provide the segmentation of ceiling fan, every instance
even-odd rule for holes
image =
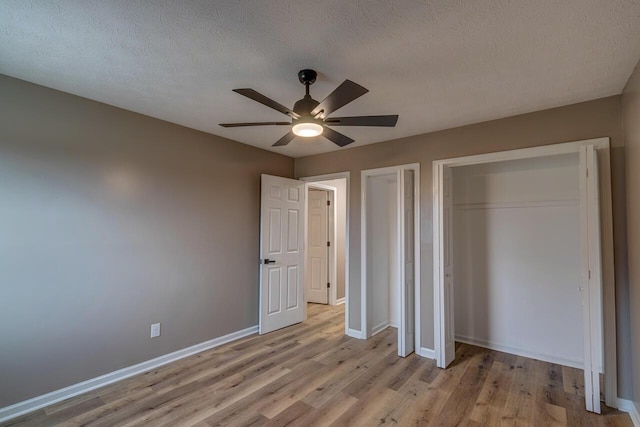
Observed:
[[[225,127],[237,127],[274,125],[291,126],[291,130],[272,146],[285,146],[297,136],[304,137],[313,137],[321,135],[341,147],[345,146],[355,141],[354,140],[332,129],[333,126],[362,126],[395,127],[399,115],[358,116],[352,117],[338,117],[328,118],[330,114],[368,92],[367,89],[347,79],[321,102],[314,100],[309,93],[309,86],[315,82],[317,77],[316,70],[306,69],[298,72],[298,79],[306,88],[306,93],[304,97],[296,102],[292,110],[252,89],[234,89],[233,91],[289,116],[292,122],[260,122],[238,123],[224,123],[219,125]]]

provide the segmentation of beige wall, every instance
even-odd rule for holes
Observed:
[[[622,100],[622,109],[626,154],[626,172],[628,245],[629,257],[629,286],[631,317],[631,348],[633,364],[633,399],[636,407],[640,412],[640,64],[634,71],[623,93]]]
[[[162,121],[0,75],[0,407],[57,389],[257,324],[258,306],[258,253],[260,173],[292,177],[293,159]],[[162,337],[149,339],[150,324],[162,322]]]
[[[630,380],[630,356],[627,350],[629,341],[629,322],[625,216],[624,147],[622,133],[620,95],[608,98],[432,133],[366,146],[296,159],[295,164],[296,177],[351,171],[350,190],[350,288],[349,293],[350,307],[355,308],[349,314],[351,328],[360,329],[360,297],[359,293],[360,271],[360,170],[418,162],[421,168],[421,246],[423,323],[421,328],[423,346],[433,348],[432,236],[431,167],[433,160],[601,137],[610,137],[612,146],[612,180],[616,273],[619,352],[619,390],[621,397],[630,397],[632,388]],[[402,126],[402,116],[398,125]]]

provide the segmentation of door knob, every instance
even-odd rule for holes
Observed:
[[[264,264],[273,264],[277,261],[274,260],[266,259],[263,260]]]

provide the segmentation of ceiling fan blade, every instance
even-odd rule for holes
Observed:
[[[346,80],[330,94],[317,106],[311,111],[311,116],[321,115],[317,118],[325,118],[333,112],[363,95],[367,93],[369,90],[349,80]]]
[[[233,91],[251,99],[275,110],[294,118],[298,119],[300,116],[296,113],[290,109],[267,97],[252,89],[246,88],[241,89],[233,89]]]
[[[275,125],[291,125],[291,123],[289,122],[250,122],[248,123],[227,123],[219,124],[220,126],[229,128],[234,127],[258,126]]]
[[[380,115],[376,116],[365,116],[345,117],[329,118],[325,120],[324,124],[331,126],[367,126],[390,127],[394,127],[398,120],[399,115]]]
[[[354,140],[334,130],[324,126],[323,134],[322,135],[329,140],[339,146],[343,147],[355,141]]]
[[[286,145],[294,139],[296,135],[291,131],[290,131],[275,143],[271,146],[284,146]]]

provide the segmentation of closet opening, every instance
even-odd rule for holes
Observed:
[[[617,405],[616,341],[609,139],[601,139],[582,141],[435,161],[433,167],[434,340],[437,366],[445,369],[455,358],[455,341],[462,342],[584,370],[585,409],[600,413],[601,383],[604,387],[604,400],[611,408]]]
[[[418,339],[419,311],[416,310],[416,303],[419,299],[419,252],[417,230],[418,230],[419,208],[418,195],[419,169],[418,165],[407,165],[394,167],[362,171],[362,216],[361,220],[362,232],[362,264],[361,268],[362,282],[362,324],[363,338],[367,339],[389,328],[397,328],[398,355],[405,357],[419,348]]]
[[[577,153],[455,167],[452,172],[453,186],[453,229],[454,331],[455,341],[580,369],[584,367],[584,347],[582,305],[579,160]]]

